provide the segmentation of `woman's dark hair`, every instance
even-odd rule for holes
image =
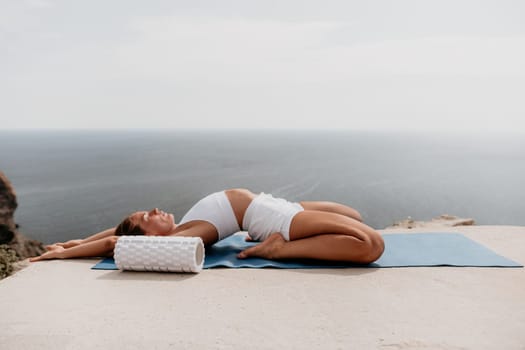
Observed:
[[[126,235],[145,235],[145,231],[138,225],[133,222],[132,222],[130,217],[126,217],[116,228],[115,231],[115,235],[119,236]]]

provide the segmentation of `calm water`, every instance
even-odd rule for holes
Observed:
[[[518,135],[461,135],[331,131],[32,131],[0,131],[0,169],[10,178],[17,192],[19,205],[15,218],[24,234],[47,243],[81,237],[115,225],[126,215],[132,211],[157,207],[173,212],[178,220],[193,203],[208,193],[231,187],[246,187],[255,192],[265,191],[292,200],[331,200],[346,203],[358,209],[372,227],[382,228],[408,216],[422,221],[444,213],[474,218],[478,224],[525,225],[525,190],[522,184],[525,177],[525,137]]]

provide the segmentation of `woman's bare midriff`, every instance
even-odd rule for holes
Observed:
[[[231,189],[224,191],[229,200],[235,215],[237,222],[242,229],[242,224],[245,212],[251,202],[256,196],[255,194],[250,191],[246,189]]]

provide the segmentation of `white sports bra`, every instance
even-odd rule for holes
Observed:
[[[219,241],[241,230],[239,226],[229,199],[226,195],[225,190],[208,195],[196,203],[182,218],[179,223],[181,225],[190,221],[200,220],[211,223],[217,229]]]

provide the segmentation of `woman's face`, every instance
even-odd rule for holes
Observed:
[[[155,208],[149,211],[140,211],[133,214],[132,213],[133,221],[141,227],[146,233],[146,235],[169,235],[176,226],[173,214],[169,214],[157,208]]]

